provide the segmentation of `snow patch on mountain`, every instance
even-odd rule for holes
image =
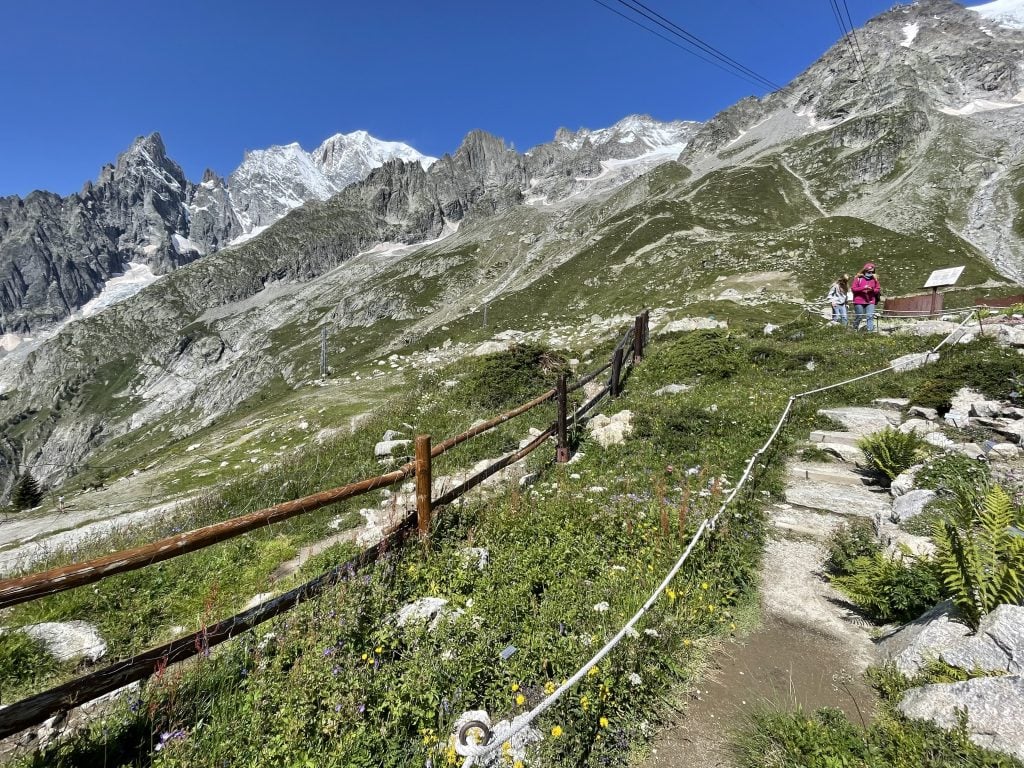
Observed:
[[[79,311],[72,315],[71,320],[94,316],[109,307],[133,296],[147,286],[159,280],[161,276],[155,275],[147,265],[133,262],[128,262],[124,273],[107,280],[100,294],[85,304]]]
[[[915,22],[915,23],[906,24],[903,28],[904,38],[900,44],[903,47],[911,47],[920,30],[920,24]]]
[[[693,134],[699,123],[688,121],[659,122],[645,115],[631,115],[607,128],[592,130],[582,128],[573,133],[561,131],[555,141],[572,150],[579,150],[588,139],[592,146],[598,147],[614,143],[624,145],[639,144],[651,151],[668,148],[680,144],[685,144]]]
[[[1005,27],[1017,29],[1024,29],[1024,0],[995,0],[981,5],[967,7],[968,9],[995,23]]]
[[[940,105],[936,106],[938,110],[946,114],[960,116],[965,116],[983,112],[1016,108],[1024,106],[1024,91],[1020,91],[1010,102],[1005,102],[983,99],[973,100],[962,106],[956,108]]]

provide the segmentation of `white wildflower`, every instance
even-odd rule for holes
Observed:
[[[643,682],[641,677],[638,673],[634,672],[627,677],[630,684],[636,687],[641,686]]]
[[[598,603],[593,606],[593,610],[600,613],[603,613],[608,611],[610,607],[609,603],[607,601],[603,601]]]
[[[644,634],[650,637],[658,638],[660,635],[656,629],[650,628],[644,630]]]

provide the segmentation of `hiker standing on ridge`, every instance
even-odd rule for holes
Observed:
[[[855,315],[853,323],[853,329],[858,330],[862,320],[866,318],[866,329],[869,333],[875,330],[874,317],[876,305],[881,293],[880,284],[875,274],[875,264],[868,262],[861,271],[856,274],[851,286]]]
[[[832,285],[829,290],[826,299],[831,305],[832,311],[831,322],[836,323],[841,323],[845,327],[848,323],[847,298],[847,293],[849,289],[849,282],[850,278],[848,274],[842,274]]]

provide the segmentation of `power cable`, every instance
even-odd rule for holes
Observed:
[[[649,7],[639,0],[616,0],[621,4],[631,8],[661,26],[667,24],[670,31],[702,49],[725,63],[757,79],[777,91],[784,91],[786,88],[761,75],[732,58],[719,49],[703,40]]]
[[[859,58],[862,69],[866,72],[865,60],[856,28],[852,21],[852,17],[848,5],[847,0],[842,0],[842,5],[845,11],[846,18]]]
[[[839,4],[840,0],[829,0],[833,15],[836,21],[842,36],[854,59],[854,60],[861,72],[862,77],[866,79],[867,75],[866,69],[859,53],[858,47],[854,41],[852,29],[847,27],[847,23],[840,8]]]
[[[643,24],[634,18],[629,16],[600,0],[594,0],[594,2],[634,25],[656,36],[674,46],[729,74],[736,76],[759,88],[765,87],[764,83],[744,75],[741,73],[699,53],[691,48],[686,46]]]
[[[772,91],[784,91],[789,90],[734,60],[723,52],[638,2],[634,6],[624,0],[615,0],[621,5],[669,33],[671,38],[642,23],[632,16],[625,14],[600,0],[593,1],[633,24],[700,59],[759,88],[766,88]]]

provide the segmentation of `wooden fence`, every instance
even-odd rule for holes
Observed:
[[[568,430],[607,395],[616,397],[621,393],[624,373],[642,358],[649,338],[649,311],[642,312],[625,332],[607,363],[570,384],[565,375],[560,376],[556,387],[509,411],[432,446],[430,435],[416,436],[414,460],[389,473],[311,495],[100,558],[0,581],[0,608],[51,595],[201,549],[259,528],[403,481],[416,475],[416,509],[387,531],[381,541],[342,564],[292,590],[224,620],[5,707],[0,718],[0,738],[11,736],[52,716],[149,677],[170,665],[207,652],[211,648],[315,597],[406,540],[415,526],[421,538],[428,536],[434,509],[454,501],[505,467],[529,455],[554,435],[557,439],[555,459],[559,464],[569,460]],[[437,499],[432,498],[432,460],[464,442],[539,406],[553,398],[557,401],[557,420],[522,448],[492,463]],[[570,416],[567,397],[610,370],[608,382]]]
[[[944,301],[942,293],[938,292],[897,298],[886,298],[882,308],[883,314],[887,316],[926,316],[939,314],[943,311]]]

